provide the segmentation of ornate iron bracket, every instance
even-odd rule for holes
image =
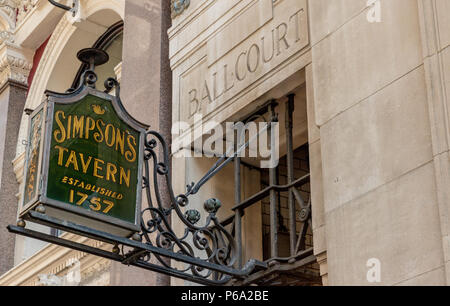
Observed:
[[[29,211],[26,220],[100,241],[111,245],[111,251],[93,247],[27,229],[25,221],[20,219],[16,226],[7,226],[10,232],[37,239],[102,257],[129,265],[135,266],[206,285],[224,285],[232,279],[242,279],[256,270],[267,269],[267,264],[252,259],[241,268],[236,268],[238,256],[236,243],[232,235],[216,217],[222,203],[217,199],[206,200],[203,206],[206,214],[204,223],[200,225],[202,213],[195,209],[189,209],[189,197],[194,193],[189,189],[185,194],[175,195],[171,183],[171,171],[168,145],[157,131],[147,131],[144,145],[144,156],[143,191],[146,195],[148,205],[141,213],[140,230],[130,238],[126,238],[54,218],[45,214],[45,208],[40,206],[34,211]],[[81,61],[89,64],[89,68],[82,75],[79,87],[62,94],[54,95],[68,96],[81,92],[87,87],[94,88],[98,78],[94,67],[107,61],[108,57],[104,51],[93,49],[85,49],[78,53],[78,57]],[[120,103],[120,86],[116,79],[110,78],[105,81],[106,94],[115,89],[115,96]],[[178,233],[171,225],[171,221],[180,222],[184,225],[184,230]],[[162,189],[165,194],[163,198]]]

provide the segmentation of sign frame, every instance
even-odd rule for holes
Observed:
[[[36,197],[24,204],[25,194],[23,191],[22,207],[20,217],[26,219],[29,211],[41,204],[45,207],[49,215],[54,214],[73,215],[79,217],[79,222],[75,223],[103,230],[109,232],[128,237],[141,230],[141,210],[143,175],[144,147],[145,136],[148,126],[134,119],[124,108],[118,95],[120,91],[116,89],[116,96],[101,91],[89,86],[84,86],[71,93],[62,94],[50,91],[45,91],[46,99],[32,114],[29,119],[29,131],[28,133],[29,139],[31,134],[31,122],[34,114],[42,110],[44,115],[42,127],[38,177],[38,191]],[[92,96],[110,102],[119,119],[128,125],[138,133],[139,137],[139,145],[137,148],[137,174],[136,199],[133,223],[118,218],[103,214],[47,197],[49,178],[50,157],[55,106],[55,104],[70,105],[81,101],[88,96]],[[27,147],[24,181],[26,186],[29,159],[29,150]],[[98,224],[99,221],[102,225]]]
[[[34,111],[32,111],[28,118],[27,145],[25,152],[24,173],[23,181],[24,183],[21,189],[21,200],[20,215],[22,215],[23,211],[28,211],[30,207],[39,201],[42,177],[42,165],[43,167],[42,157],[44,149],[45,133],[43,130],[45,130],[45,125],[47,112],[46,103],[44,102],[39,105]],[[36,177],[36,183],[37,191],[35,195],[29,200],[25,203],[25,195],[28,176],[28,172],[30,161],[31,148],[30,147],[32,139],[31,132],[32,134],[32,126],[33,120],[37,114],[42,111],[41,125],[41,133],[40,146],[38,154],[38,161]]]

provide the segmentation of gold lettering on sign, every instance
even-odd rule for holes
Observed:
[[[107,124],[101,119],[95,120],[88,116],[66,115],[62,110],[55,112],[55,120],[57,127],[53,132],[53,138],[59,145],[72,138],[75,139],[90,139],[91,136],[96,142],[100,144],[104,143],[108,147],[113,148],[123,156],[124,156],[127,161],[134,162],[137,156],[137,141],[133,135],[132,136],[128,130],[122,130],[116,127],[112,124]],[[72,164],[77,170],[78,166],[77,161],[70,157],[67,164]],[[57,149],[61,152],[62,148],[57,146]]]
[[[58,166],[63,167],[87,174],[89,174],[100,179],[116,183],[117,182],[121,185],[125,184],[128,187],[130,187],[131,170],[110,162],[106,162],[103,160],[90,156],[86,156],[83,153],[68,149],[58,145],[54,147],[58,153],[58,160],[57,162]]]

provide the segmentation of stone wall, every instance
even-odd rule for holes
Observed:
[[[352,285],[369,284],[367,276],[369,258],[377,258],[381,264],[381,284],[388,285],[417,284],[446,284],[446,271],[444,263],[448,258],[443,251],[443,245],[448,251],[448,141],[445,149],[435,150],[438,135],[448,140],[448,112],[437,119],[430,110],[430,96],[435,85],[444,83],[432,72],[422,45],[425,37],[421,18],[424,6],[430,5],[442,13],[448,5],[446,1],[380,0],[381,22],[370,23],[368,17],[373,7],[367,7],[366,1],[353,0],[346,1],[311,0],[309,4],[312,52],[312,65],[315,124],[320,127],[320,139],[323,173],[324,217],[329,285]],[[441,16],[437,26],[441,31],[439,49],[434,46],[430,51],[443,66],[448,41],[448,17]],[[438,100],[440,109],[448,109],[448,102]],[[438,18],[431,12],[430,18]]]

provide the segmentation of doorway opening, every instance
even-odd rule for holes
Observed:
[[[314,255],[313,243],[308,134],[308,122],[306,84],[304,71],[299,71],[241,111],[235,113],[228,121],[234,123],[234,143],[230,147],[234,152],[221,156],[214,158],[189,158],[186,163],[186,183],[194,181],[204,181],[204,186],[198,191],[197,200],[216,196],[223,204],[223,208],[218,215],[222,225],[235,239],[238,258],[234,268],[242,269],[249,260],[254,259],[265,262],[267,268],[258,268],[245,277],[231,280],[230,285],[288,286],[322,286],[319,266]],[[266,162],[268,155],[260,154],[267,146],[271,156],[276,156],[276,162],[268,167]],[[261,125],[268,124],[266,136],[260,137],[251,137],[261,132]],[[220,133],[218,137],[223,137],[224,143],[228,141],[228,135]],[[245,135],[245,142],[238,140],[239,135]],[[251,147],[250,142],[258,142],[256,149]],[[257,123],[253,129],[246,123]],[[201,149],[189,148],[194,152],[201,152]],[[199,179],[200,175],[206,173],[206,178]],[[265,144],[261,144],[261,139],[266,137]],[[236,126],[240,124],[245,134]]]
[[[273,99],[264,116],[273,120],[279,125],[278,140],[279,160],[275,167],[269,168],[258,167],[258,159],[244,158],[236,161],[245,167],[259,171],[259,179],[260,191],[243,199],[233,209],[235,213],[233,224],[233,230],[237,243],[242,243],[242,251],[246,248],[245,242],[249,240],[241,238],[245,222],[244,218],[248,209],[255,205],[261,205],[260,216],[252,216],[252,218],[261,218],[260,237],[254,237],[262,240],[262,251],[259,258],[268,263],[269,269],[262,271],[257,271],[245,279],[235,283],[240,285],[283,286],[319,286],[323,284],[320,275],[320,268],[314,255],[311,213],[311,199],[307,113],[306,98],[306,87],[304,83],[277,99]],[[235,183],[238,179],[241,173],[235,171]]]

